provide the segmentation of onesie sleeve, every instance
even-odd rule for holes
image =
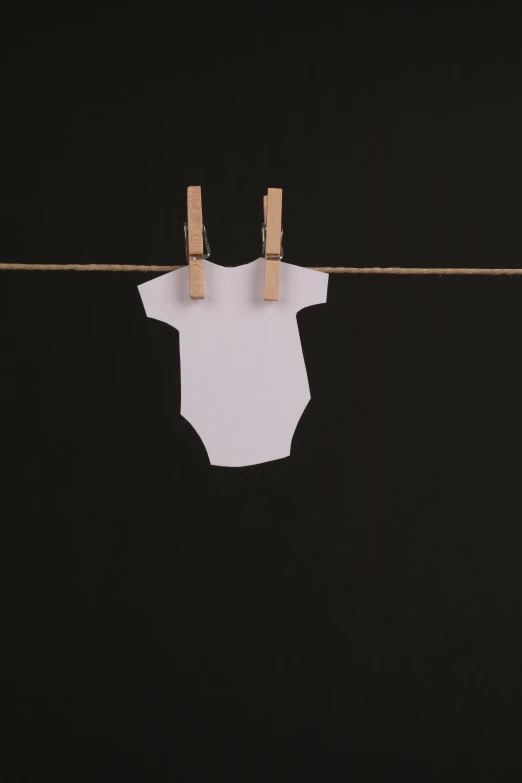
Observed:
[[[189,294],[187,268],[183,268],[160,276],[138,286],[138,290],[147,316],[169,324],[175,328],[179,329],[184,317],[190,299]]]
[[[310,269],[281,263],[281,271],[280,294],[288,297],[295,312],[312,305],[321,304],[326,303],[329,278],[328,274]]]

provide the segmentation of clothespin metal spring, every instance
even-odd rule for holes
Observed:
[[[210,256],[210,248],[205,225],[206,224],[202,224],[202,233],[206,252],[201,255],[190,255],[191,260],[207,260]],[[186,221],[184,224],[185,246],[186,257],[188,262],[189,257],[188,244],[188,224]]]
[[[262,257],[265,257],[266,249],[266,223],[263,223],[261,228],[262,242]],[[281,242],[280,246],[281,248],[279,256],[275,255],[270,255],[269,258],[282,261],[284,256],[283,249],[283,230],[281,230]]]

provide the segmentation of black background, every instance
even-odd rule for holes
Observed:
[[[3,272],[0,281],[2,508],[2,781],[229,780],[239,765],[242,780],[395,781],[519,780],[522,679],[521,478],[522,443],[520,351],[522,340],[522,278],[414,278],[331,276],[328,305],[303,310],[298,319],[313,398],[293,437],[292,458],[245,469],[210,468],[203,444],[179,412],[178,332],[145,316],[136,287],[151,275]],[[2,261],[182,264],[186,186],[199,183],[214,260],[235,266],[260,255],[261,198],[268,186],[284,187],[285,260],[301,265],[522,266],[521,197],[522,167],[522,16],[515,5],[410,4],[352,4],[343,7],[175,6],[156,16],[151,9],[19,10],[2,25]]]

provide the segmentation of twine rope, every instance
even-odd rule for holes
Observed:
[[[507,276],[522,275],[522,268],[457,268],[445,267],[441,268],[399,267],[307,267],[310,269],[330,274],[377,275],[421,275],[442,276],[446,275]],[[42,264],[0,263],[0,271],[49,271],[100,272],[132,272],[145,273],[177,271],[183,266],[118,264]]]

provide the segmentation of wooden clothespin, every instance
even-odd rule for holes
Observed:
[[[187,260],[189,265],[190,297],[194,299],[204,299],[204,259],[208,258],[210,254],[206,232],[203,222],[201,190],[201,186],[189,186],[187,190],[187,210],[186,243]]]
[[[269,301],[276,301],[279,297],[279,281],[280,261],[282,257],[282,188],[268,188],[268,195],[264,199],[265,222],[264,237],[265,270],[264,293],[264,300]]]

